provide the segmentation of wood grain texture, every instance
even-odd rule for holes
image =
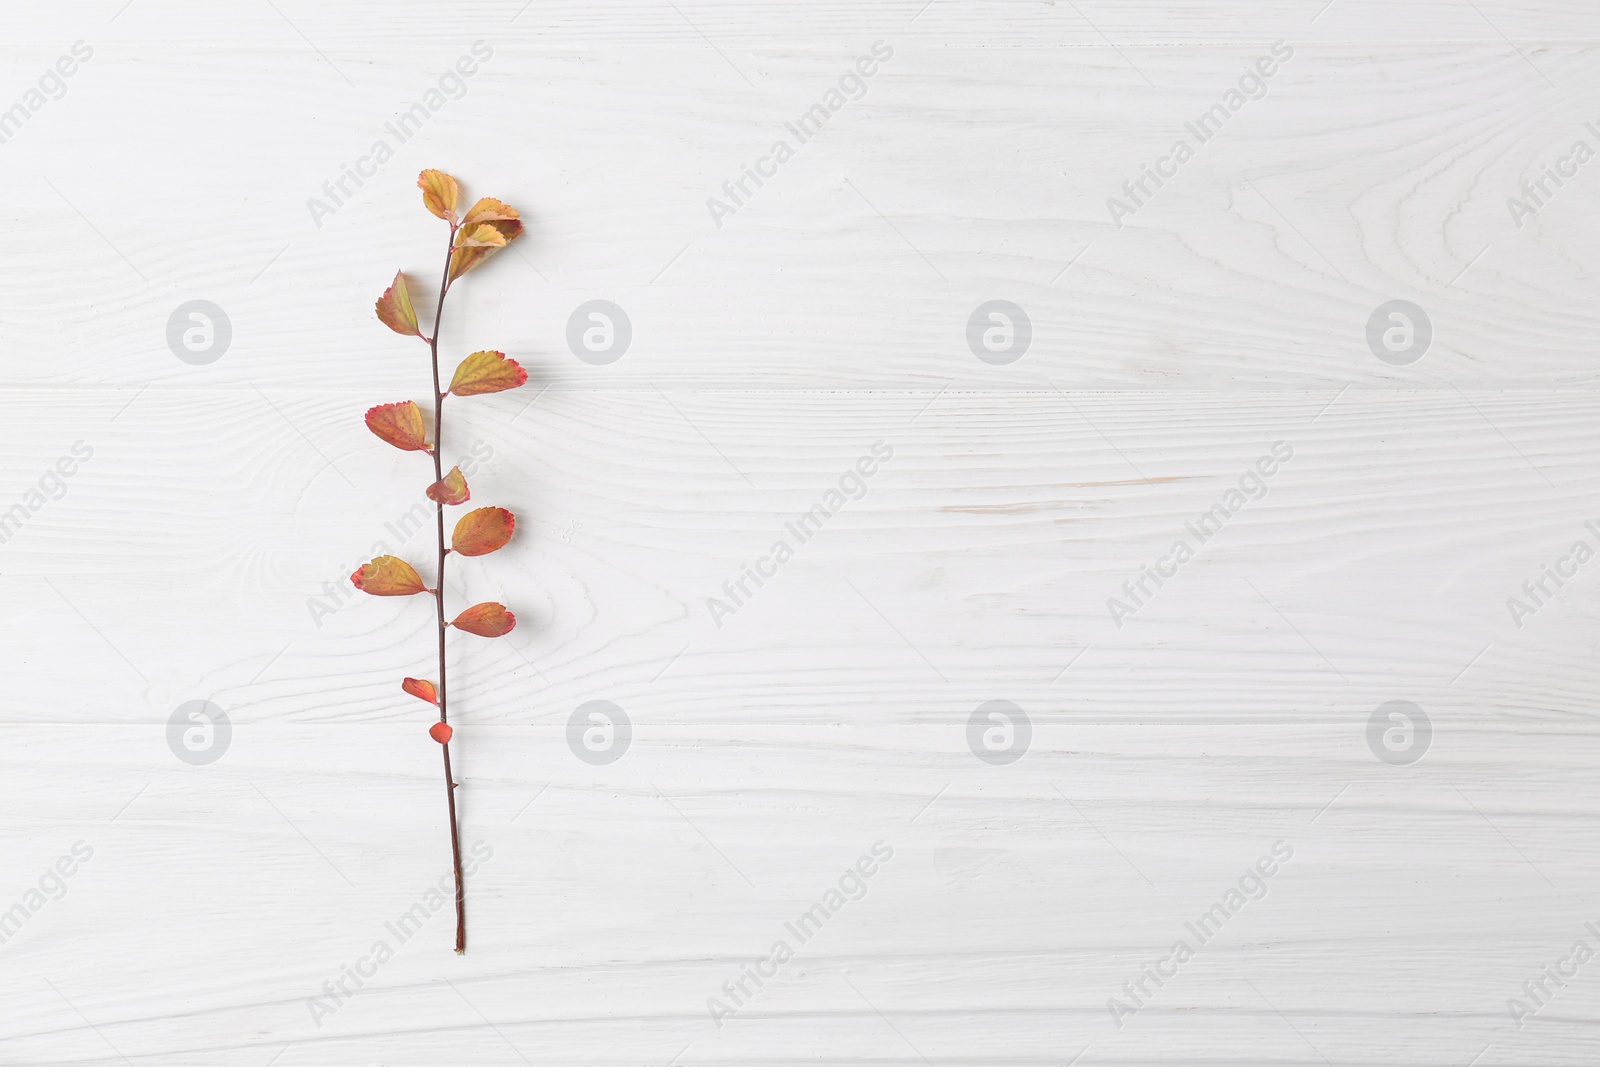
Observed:
[[[1599,961],[1547,978],[1578,940],[1600,953],[1598,560],[1530,597],[1579,539],[1600,548],[1594,214],[1600,162],[1586,162],[1519,224],[1507,204],[1600,125],[1600,8],[1584,3],[814,2],[245,4],[109,0],[10,12],[0,115],[81,39],[94,53],[0,148],[8,224],[0,229],[0,516],[36,488],[46,499],[0,541],[0,638],[11,670],[0,712],[0,933],[13,903],[26,919],[0,943],[0,1063],[35,1065],[1007,1065],[1585,1065],[1600,1059]],[[431,277],[441,235],[412,184],[425,165],[524,209],[527,236],[458,288],[442,336],[450,354],[501,348],[531,371],[526,389],[451,404],[444,457],[477,457],[473,496],[520,516],[506,550],[453,568],[451,601],[504,600],[522,622],[506,640],[452,643],[463,840],[489,854],[469,883],[469,955],[457,959],[444,911],[402,941],[391,929],[449,868],[436,753],[398,679],[427,668],[432,617],[414,605],[340,591],[376,543],[425,563],[407,518],[427,473],[360,425],[368,405],[427,394],[423,352],[380,327],[370,308],[397,268]],[[493,57],[320,226],[306,206],[480,40]],[[1280,40],[1294,55],[1120,227],[1106,207]],[[893,57],[720,226],[707,207],[881,40]],[[1420,362],[1391,366],[1368,349],[1368,316],[1394,298],[1425,308],[1434,340]],[[167,347],[168,316],[194,298],[222,306],[234,333],[222,359],[191,366]],[[568,349],[568,316],[597,298],[625,309],[634,337],[620,361],[593,366]],[[234,735],[221,760],[195,767],[168,750],[168,718],[197,698],[226,710]],[[966,340],[973,308],[999,298],[1026,310],[1033,340],[1016,363],[984,363]],[[593,699],[621,706],[633,733],[621,759],[594,766],[569,748],[569,717]],[[1374,712],[1395,699],[1423,708],[1433,733],[1419,762],[1385,763],[1368,741]],[[1015,763],[980,760],[968,740],[975,709],[999,699],[1023,709],[1032,737]],[[1289,453],[1207,539],[1189,529],[1277,448]],[[1109,605],[1183,539],[1195,553],[1121,618]],[[1195,951],[1163,984],[1124,990],[1182,939]],[[1242,902],[1211,939],[1189,928],[1233,890]],[[793,554],[760,583],[729,591],[782,540]],[[346,974],[383,939],[394,951],[356,990]],[[783,941],[794,951],[758,986],[744,975]],[[789,928],[821,901],[829,917],[803,940]],[[813,537],[791,527],[819,503],[832,512]],[[45,476],[79,446],[74,474]]]

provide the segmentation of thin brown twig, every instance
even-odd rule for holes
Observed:
[[[441,388],[438,355],[438,343],[444,303],[450,284],[450,270],[457,226],[452,223],[436,309],[435,321],[429,343],[435,400],[435,411],[432,456],[436,484],[443,481],[442,458],[442,408],[446,394]],[[452,775],[449,740],[442,742],[444,772],[447,790],[455,889],[455,906],[457,923],[455,951],[460,955],[465,953],[465,894],[455,793],[457,786]],[[443,599],[445,559],[448,552],[445,541],[443,501],[439,499],[436,503],[437,561],[435,597],[438,632],[439,669],[438,696],[439,722],[447,724],[447,690],[446,625]]]

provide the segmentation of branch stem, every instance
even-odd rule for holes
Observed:
[[[429,343],[434,393],[436,397],[432,457],[436,483],[443,481],[442,458],[442,409],[446,393],[441,391],[438,344],[443,307],[450,283],[450,266],[457,227],[452,225],[436,308],[435,321]],[[455,792],[457,786],[452,775],[449,742],[441,744],[447,795],[455,887],[456,935],[455,952],[461,955],[465,953],[465,893]],[[447,691],[446,624],[443,598],[445,559],[448,551],[445,540],[443,503],[436,501],[437,564],[435,596],[438,633],[438,696],[439,722],[447,723]]]

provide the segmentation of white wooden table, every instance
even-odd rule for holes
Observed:
[[[586,3],[99,0],[8,10],[0,87],[0,281],[0,641],[6,663],[0,753],[0,1063],[30,1065],[584,1064],[1591,1065],[1600,1062],[1597,721],[1600,543],[1595,267],[1600,264],[1600,7],[1571,0],[1204,2]],[[503,599],[522,621],[503,641],[452,640],[462,832],[481,860],[468,892],[470,953],[455,957],[448,908],[429,914],[449,849],[430,717],[397,683],[429,669],[432,617],[419,603],[354,596],[343,582],[376,541],[426,564],[430,532],[406,533],[422,464],[377,442],[360,423],[369,405],[427,395],[425,354],[376,323],[371,304],[398,268],[431,278],[442,233],[412,183],[429,166],[523,209],[526,235],[456,290],[441,341],[451,356],[499,347],[531,370],[527,388],[450,408],[445,458],[478,455],[473,494],[521,516],[507,550],[454,568],[453,601]],[[620,355],[569,346],[568,320],[595,300],[621,308],[631,335]],[[192,700],[220,710],[202,763],[169,747],[169,722]],[[195,300],[216,305],[198,352],[168,345],[168,320]],[[574,748],[568,724],[595,700],[621,709]]]

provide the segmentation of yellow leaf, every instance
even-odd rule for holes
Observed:
[[[417,185],[423,192],[425,205],[430,212],[439,218],[447,220],[453,226],[457,224],[457,210],[459,195],[458,184],[454,178],[436,169],[425,169],[419,174]]]
[[[390,555],[377,556],[351,575],[352,583],[359,589],[376,596],[396,596],[411,595],[425,591],[425,586],[416,571],[405,561]]]
[[[462,226],[455,243],[457,247],[488,247],[497,248],[506,246],[506,236],[492,224],[485,223],[470,227]]]

